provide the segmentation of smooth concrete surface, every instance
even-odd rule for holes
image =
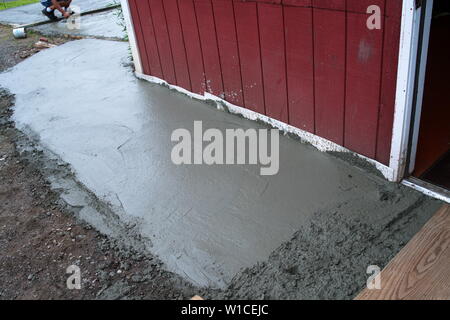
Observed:
[[[66,21],[62,21],[48,24],[37,27],[33,27],[32,30],[36,30],[47,36],[69,34],[69,35],[106,38],[115,38],[122,39],[124,36],[123,28],[118,24],[118,18],[114,15],[115,9],[110,11],[80,17],[80,29],[68,29]],[[13,25],[18,24],[26,24],[48,20],[41,12],[43,6],[39,3],[27,5],[0,11],[0,23]],[[102,8],[112,4],[112,0],[74,0],[71,5],[80,7],[81,12]],[[55,13],[59,17],[59,11]]]
[[[391,211],[407,208],[417,200],[416,196],[399,198],[396,202],[382,201],[384,182],[331,156],[284,136],[280,137],[280,172],[274,176],[260,176],[258,165],[203,166],[176,166],[171,161],[171,135],[174,129],[185,128],[192,130],[194,121],[202,120],[204,128],[217,128],[223,131],[228,128],[263,128],[259,124],[216,110],[211,106],[160,86],[136,79],[127,66],[128,43],[92,39],[75,41],[36,54],[0,76],[0,86],[7,88],[16,96],[14,119],[18,128],[39,139],[43,145],[71,165],[78,179],[102,200],[122,210],[117,213],[123,221],[138,224],[142,236],[151,240],[153,253],[157,254],[169,269],[199,285],[223,288],[241,268],[249,267],[268,258],[271,252],[309,221],[316,212],[335,208],[344,202],[358,217],[358,212],[366,212],[366,223],[376,222],[381,212],[386,216]]]
[[[76,36],[102,38],[113,39],[123,39],[125,35],[123,28],[119,25],[119,21],[114,8],[113,10],[80,17],[80,29],[68,29],[68,23],[64,20],[60,21],[60,22],[43,25],[36,27],[31,28],[43,34],[49,36],[65,35],[66,34]]]
[[[26,24],[44,20],[47,18],[41,13],[43,6],[39,1],[38,3],[31,4],[0,11],[0,23],[9,24]],[[80,7],[82,11],[87,11],[102,8],[108,6],[113,2],[110,0],[73,0],[72,4]]]

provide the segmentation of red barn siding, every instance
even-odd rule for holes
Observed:
[[[258,7],[258,12],[260,31],[260,42],[262,65],[264,92],[264,97],[266,109],[266,114],[270,117],[280,120],[284,122],[289,122],[288,113],[286,74],[285,42],[284,37],[284,24],[283,7],[279,5],[269,4],[260,4]]]
[[[237,105],[242,106],[244,105],[241,69],[238,44],[234,9],[233,6],[233,2],[228,0],[218,0],[213,2],[213,7],[217,34],[217,38],[222,71],[222,75],[225,99],[230,102]]]
[[[314,29],[314,43],[315,95],[315,120],[316,134],[340,145],[344,145],[345,83],[346,58],[345,53],[346,36],[345,13],[336,10],[320,9],[314,8],[313,23]],[[320,4],[325,5],[324,0]],[[333,7],[337,4],[333,3]]]
[[[199,30],[205,72],[206,84],[206,91],[217,96],[223,96],[223,89],[222,72],[220,62],[214,17],[211,0],[194,0]]]
[[[260,113],[265,114],[265,106],[262,70],[260,43],[257,4],[258,3],[234,1],[236,23],[239,52],[241,64],[241,70],[243,86],[244,106],[249,109]]]
[[[191,82],[192,91],[199,94],[203,94],[206,88],[205,79],[204,67],[201,46],[196,15],[193,0],[178,0],[180,19],[184,40],[185,38],[185,44],[187,59]],[[145,1],[147,0],[140,0]]]
[[[294,126],[310,132],[315,133],[315,128],[314,121],[315,117],[314,102],[314,54],[313,45],[314,45],[312,24],[313,18],[313,12],[311,7],[290,7],[286,6],[284,10],[285,36],[286,42],[287,76],[288,99],[289,119],[290,123]],[[311,5],[311,0],[306,1],[302,0],[304,5]],[[300,1],[290,0],[291,3]]]
[[[179,11],[178,7],[177,0],[163,0],[164,10],[166,17],[169,34],[175,72],[176,80],[177,78],[177,85],[182,87],[191,91],[192,90],[191,85],[184,40],[182,31],[181,22],[179,16]]]
[[[370,30],[367,28],[358,28],[367,22],[367,16],[357,13],[348,13],[347,18],[347,40],[346,95],[345,118],[345,130],[344,137],[345,145],[350,149],[359,151],[359,153],[371,158],[375,158],[376,150],[377,129],[379,106],[381,66],[382,64],[382,50],[378,49],[383,47],[383,28],[380,30]],[[359,0],[363,3],[367,0]]]
[[[165,14],[163,7],[162,0],[149,0],[150,10],[154,28],[156,44],[157,44],[160,60],[164,77],[169,83],[177,84],[175,73],[174,63],[172,53],[172,47],[170,41]]]
[[[385,164],[389,164],[390,160],[391,140],[393,129],[394,110],[395,102],[397,74],[398,58],[401,23],[402,5],[402,1],[398,0],[386,0],[386,16],[384,24],[385,31],[384,36],[383,61],[380,98],[380,108],[378,122],[377,149],[376,160]]]
[[[132,15],[134,11],[134,16],[133,20],[138,28],[142,32],[143,38],[142,42],[140,43],[140,47],[145,48],[145,55],[141,55],[143,62],[144,67],[148,63],[148,69],[151,75],[162,78],[164,78],[164,74],[163,74],[155,35],[154,30],[153,23],[148,2],[146,1],[130,0],[130,6]]]
[[[133,21],[144,73],[156,76],[194,92],[202,94],[207,91],[221,97],[230,102],[269,116],[330,140],[385,164],[389,165],[395,99],[402,0],[167,0],[129,0]],[[381,30],[369,30],[365,24],[369,16],[366,12],[369,5],[379,5],[383,13]]]

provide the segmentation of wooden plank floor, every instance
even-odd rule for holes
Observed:
[[[416,300],[420,299],[445,300],[450,299],[450,206],[446,205],[439,210],[435,215],[422,229],[399,253],[387,266],[381,273],[381,290],[370,290],[366,289],[357,296],[356,300]]]

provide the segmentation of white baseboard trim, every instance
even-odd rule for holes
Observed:
[[[349,153],[356,156],[361,159],[366,161],[371,164],[389,181],[394,181],[395,177],[393,169],[377,161],[349,150],[348,149],[328,140],[290,125],[251,110],[231,104],[223,99],[209,93],[205,93],[204,95],[196,94],[178,86],[169,84],[166,80],[136,72],[135,75],[140,79],[148,81],[152,83],[163,85],[186,95],[194,99],[202,100],[215,101],[217,109],[225,111],[224,105],[230,113],[239,115],[247,119],[256,121],[257,120],[265,123],[279,130],[285,134],[292,134],[298,137],[302,142],[310,144],[322,152],[336,152]]]

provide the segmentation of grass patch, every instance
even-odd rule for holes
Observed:
[[[7,2],[2,1],[4,0],[0,0],[0,10],[3,10],[15,7],[26,5],[39,2],[41,0],[18,0]]]

